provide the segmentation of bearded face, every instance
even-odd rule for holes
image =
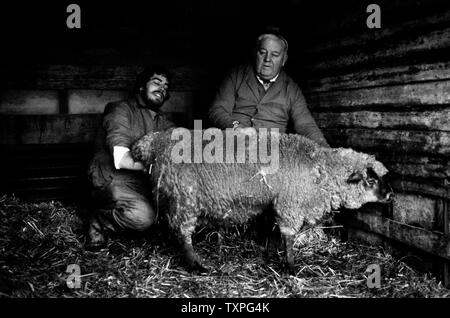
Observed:
[[[168,80],[166,76],[158,74],[154,74],[143,88],[141,88],[141,94],[143,99],[147,105],[155,106],[160,107],[163,103],[166,98],[168,89]]]

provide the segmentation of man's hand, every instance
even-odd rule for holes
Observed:
[[[257,134],[257,132],[255,128],[253,127],[240,127],[240,126],[236,128],[235,131],[242,134],[251,135],[249,136]]]
[[[134,161],[134,160],[132,157],[130,152],[126,152],[119,163],[119,167],[120,169],[137,170],[143,171],[145,172],[146,170],[142,162],[138,161]]]

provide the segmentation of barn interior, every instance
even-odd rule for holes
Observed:
[[[93,141],[106,103],[128,97],[137,73],[143,66],[151,64],[163,65],[174,73],[170,99],[162,108],[178,125],[192,128],[194,119],[203,119],[203,128],[209,127],[207,112],[220,81],[232,66],[251,61],[255,33],[267,23],[281,26],[289,42],[289,58],[285,70],[301,87],[313,115],[331,147],[347,147],[375,155],[391,172],[391,184],[397,196],[390,205],[370,204],[353,213],[343,213],[335,220],[345,225],[346,238],[387,246],[400,255],[409,256],[413,265],[438,277],[446,286],[450,286],[450,8],[448,0],[414,0],[375,1],[381,10],[381,28],[368,28],[366,21],[370,14],[366,9],[373,1],[347,1],[303,0],[271,1],[249,0],[243,1],[190,0],[186,1],[149,1],[145,2],[75,1],[81,7],[81,28],[68,28],[66,24],[68,1],[10,2],[1,6],[0,32],[3,43],[0,64],[0,166],[2,178],[0,194],[12,194],[26,201],[54,201],[85,203],[88,197],[86,171],[92,152]]]

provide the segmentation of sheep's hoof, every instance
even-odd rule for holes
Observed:
[[[194,261],[196,262],[191,263],[188,265],[191,272],[195,272],[202,273],[208,272],[207,268],[206,268],[198,261]]]
[[[290,275],[295,276],[296,274],[296,270],[295,265],[290,263],[286,263],[284,266],[283,271],[286,275]]]
[[[203,265],[199,257],[197,256],[193,257],[189,257],[186,259],[189,270],[193,272],[198,272],[203,273],[208,271]]]

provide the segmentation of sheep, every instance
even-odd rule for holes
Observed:
[[[221,162],[175,163],[173,150],[181,145],[190,156],[189,149],[195,150],[190,138],[178,139],[182,135],[195,138],[196,131],[182,130],[178,129],[148,134],[137,141],[132,148],[133,156],[151,170],[150,178],[157,209],[165,211],[169,226],[177,237],[183,249],[186,262],[190,269],[206,271],[201,260],[194,250],[191,237],[197,226],[205,222],[218,224],[243,223],[260,214],[267,208],[272,209],[284,241],[286,264],[291,271],[294,267],[293,243],[295,235],[305,226],[314,226],[331,212],[343,207],[350,209],[356,209],[368,202],[388,202],[393,190],[381,179],[388,171],[374,156],[343,148],[325,148],[301,135],[270,132],[268,139],[278,141],[279,163],[278,169],[268,169],[267,163],[250,162],[248,152],[244,162]],[[255,151],[247,140],[245,149]],[[257,133],[258,143],[262,144],[261,133]],[[220,137],[219,129],[212,133]],[[206,144],[204,139],[201,150],[205,149]],[[238,137],[245,133],[233,132]],[[198,150],[192,156],[198,155]]]

